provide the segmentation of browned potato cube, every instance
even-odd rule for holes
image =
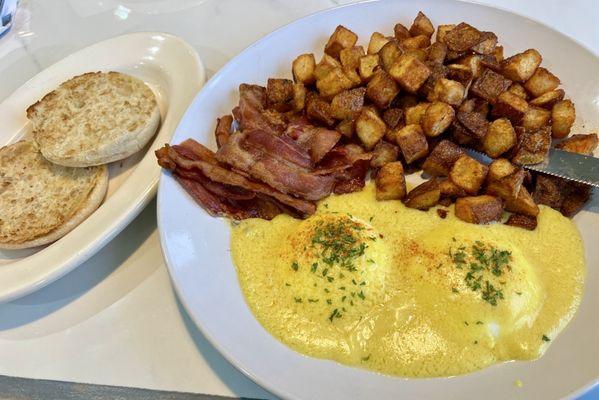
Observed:
[[[293,87],[293,108],[292,106],[293,111],[298,112],[302,111],[305,107],[307,92],[307,88],[301,83],[295,83]]]
[[[431,44],[427,50],[427,60],[437,64],[443,64],[445,60],[447,53],[447,47],[445,43],[440,42],[436,42]]]
[[[486,118],[488,114],[490,109],[489,104],[486,100],[479,98],[474,97],[466,100],[462,103],[458,109],[458,111],[463,112],[472,112],[480,114]]]
[[[520,140],[516,153],[512,158],[512,162],[521,165],[535,164],[543,162],[548,153],[551,142],[551,134],[549,129],[545,127],[533,132],[524,132]]]
[[[546,93],[555,89],[559,86],[560,82],[559,78],[558,78],[545,68],[539,67],[532,76],[528,79],[524,85],[525,88],[530,92],[533,97],[538,97]]]
[[[505,200],[516,198],[522,186],[526,174],[523,169],[518,169],[513,173],[497,180],[490,181],[486,189],[486,193],[499,197]]]
[[[488,195],[482,195],[478,196],[474,196],[460,198],[456,199],[455,210],[456,217],[468,223],[481,224],[486,224],[500,220],[503,213],[503,205],[501,199]]]
[[[316,79],[314,73],[316,66],[314,55],[310,53],[311,54],[303,54],[299,56],[293,61],[292,66],[292,70],[295,81],[308,85],[314,83]]]
[[[482,58],[480,55],[467,55],[467,56],[460,58],[457,63],[468,67],[472,73],[473,78],[478,78],[482,73],[484,69],[481,62]]]
[[[422,210],[426,210],[434,206],[439,202],[440,194],[439,184],[437,179],[434,178],[424,182],[410,191],[404,200],[404,204],[408,207]]]
[[[489,123],[484,115],[478,112],[474,112],[458,111],[457,115],[457,119],[466,131],[468,135],[476,139],[480,139],[484,138],[488,131]]]
[[[364,104],[364,98],[366,91],[364,87],[346,90],[336,95],[331,102],[331,113],[333,117],[340,120],[347,119],[353,119],[361,110]]]
[[[401,41],[401,47],[407,51],[408,50],[424,49],[431,45],[430,38],[424,35],[420,35],[408,38]]]
[[[577,182],[566,181],[564,183],[566,190],[566,194],[560,210],[564,216],[571,218],[580,210],[591,197],[591,187]]]
[[[530,105],[535,106],[551,109],[554,105],[563,99],[565,95],[564,89],[555,89],[557,90],[550,91],[530,101]]]
[[[473,83],[470,89],[471,93],[490,102],[492,104],[494,104],[498,97],[509,88],[512,82],[501,75],[487,68]]]
[[[366,90],[366,96],[378,107],[383,109],[388,108],[392,101],[397,95],[399,92],[399,88],[397,84],[384,69],[377,70],[372,78],[368,83]]]
[[[432,95],[434,88],[435,84],[438,80],[447,76],[447,67],[442,64],[436,63],[429,61],[425,61],[425,63],[429,69],[430,69],[431,73],[425,82],[420,88],[417,93],[419,97],[427,98]]]
[[[378,54],[370,54],[360,58],[359,70],[359,74],[362,80],[366,82],[371,79],[374,74],[376,67],[380,65],[380,59]]]
[[[455,162],[464,154],[464,150],[449,140],[441,140],[434,148],[423,164],[422,168],[424,172],[432,176],[448,176]]]
[[[468,87],[473,79],[473,75],[471,70],[468,66],[460,64],[451,64],[447,66],[447,78],[453,80],[460,82],[464,87]]]
[[[371,36],[367,51],[367,54],[374,54],[378,53],[383,46],[391,40],[378,32],[374,32]]]
[[[306,101],[306,115],[308,119],[318,124],[320,124],[331,127],[335,122],[332,112],[330,104],[321,98],[315,95],[308,95]]]
[[[586,155],[593,155],[593,154],[599,143],[598,135],[594,133],[592,134],[577,134],[565,139],[556,145],[555,147],[566,151]]]
[[[529,99],[528,98],[528,94],[525,89],[524,86],[519,83],[515,82],[508,88],[508,90],[507,91],[525,100]]]
[[[524,186],[521,186],[517,196],[515,198],[507,199],[505,203],[505,209],[510,212],[536,217],[539,212],[539,208],[528,191]]]
[[[504,223],[507,225],[526,229],[531,231],[536,229],[537,225],[537,218],[535,217],[519,214],[511,214],[507,221]]]
[[[396,40],[400,42],[404,39],[411,37],[409,30],[402,24],[401,23],[397,23],[394,27],[394,35]]]
[[[522,83],[526,82],[527,80],[531,78],[541,63],[542,57],[538,51],[534,49],[529,49],[521,53],[515,55],[506,59],[502,63],[502,73],[508,78],[514,81]]]
[[[342,69],[341,63],[336,59],[325,53],[322,58],[320,62],[315,66],[314,74],[316,81],[325,78],[332,70],[337,68]]]
[[[376,188],[376,200],[384,200],[401,199],[405,197],[406,193],[406,185],[403,166],[400,161],[395,161],[384,164],[378,172],[375,180]]]
[[[455,117],[455,111],[449,104],[441,102],[433,102],[426,110],[420,122],[425,134],[430,137],[436,137],[443,133],[452,123]]]
[[[403,52],[396,41],[392,40],[384,45],[378,53],[383,67],[387,72],[392,65]]]
[[[498,180],[512,174],[518,170],[518,167],[513,164],[508,160],[503,158],[500,158],[493,161],[489,166],[489,171],[487,177],[488,182]]]
[[[345,90],[349,89],[353,87],[353,83],[347,76],[341,68],[334,68],[325,76],[321,79],[317,79],[316,86],[320,95],[325,98],[331,98]]]
[[[411,94],[400,94],[394,101],[392,105],[392,106],[401,108],[405,111],[406,108],[412,107],[420,103],[420,99],[415,95]]]
[[[467,155],[463,154],[458,159],[451,168],[449,176],[452,181],[458,186],[464,189],[468,194],[476,194],[482,185],[488,173],[488,167]]]
[[[537,130],[543,127],[548,125],[551,116],[551,112],[545,109],[533,106],[528,108],[522,120],[522,125],[526,130],[531,131]]]
[[[493,158],[496,158],[505,153],[516,145],[517,141],[517,137],[514,129],[510,121],[505,118],[501,118],[492,122],[489,126],[488,132],[483,139],[483,148],[486,154]]]
[[[551,113],[551,122],[552,136],[555,138],[565,138],[570,132],[571,128],[575,121],[576,116],[574,104],[569,100],[563,100],[556,103],[553,107]]]
[[[439,186],[441,197],[444,198],[455,199],[461,197],[466,197],[467,195],[463,188],[458,186],[449,179],[444,179],[439,182]]]
[[[447,24],[443,25],[438,25],[437,30],[436,40],[439,42],[444,42],[446,34],[455,28],[457,26],[454,24]]]
[[[422,62],[426,65],[427,57],[427,53],[426,49],[404,49],[404,54],[407,56],[411,56]]]
[[[435,30],[430,20],[426,15],[421,12],[420,11],[414,20],[412,25],[410,28],[409,32],[411,36],[426,35],[429,39],[433,34]]]
[[[453,80],[442,78],[437,80],[434,86],[433,90],[428,97],[429,101],[439,101],[444,102],[453,106],[459,106],[463,100],[465,95],[465,88],[461,83]]]
[[[443,36],[443,40],[447,45],[449,49],[458,52],[462,52],[466,51],[480,43],[485,39],[483,36],[482,32],[468,24],[462,22],[455,27],[455,28],[448,32]]]
[[[564,185],[565,181],[559,178],[553,176],[538,174],[536,178],[536,183],[534,191],[534,201],[539,204],[543,204],[558,210],[562,207],[565,195]]]
[[[338,123],[335,129],[340,133],[346,137],[351,138],[353,135],[355,131],[355,120],[353,119],[346,119]]]
[[[390,129],[396,128],[403,120],[404,115],[404,111],[400,108],[389,108],[383,112],[383,120]]]
[[[476,45],[471,47],[471,50],[479,54],[487,55],[491,54],[495,51],[498,40],[497,36],[492,32],[482,32],[483,40]]]
[[[357,134],[365,148],[368,150],[372,149],[384,135],[387,128],[383,120],[379,116],[376,110],[371,107],[363,107],[361,112],[356,121],[355,128]]]
[[[405,121],[406,125],[415,124],[420,124],[421,121],[426,111],[431,104],[427,102],[422,102],[412,107],[405,108]]]
[[[492,111],[492,115],[495,117],[506,117],[513,123],[516,125],[520,125],[524,116],[528,109],[528,103],[520,97],[508,91],[501,93],[494,105]]]
[[[267,82],[267,87],[266,91],[267,103],[268,108],[272,108],[278,111],[285,112],[291,110],[293,105],[294,91],[294,85],[292,81],[288,79],[277,79],[269,78]]]
[[[374,148],[370,162],[371,168],[379,168],[388,163],[393,162],[397,160],[399,155],[399,148],[395,145],[385,141],[380,141]]]
[[[400,85],[405,90],[412,93],[416,93],[417,91],[427,79],[431,73],[430,69],[421,61],[411,55],[401,54],[389,70],[389,73]]]
[[[479,145],[479,141],[468,131],[464,127],[456,118],[453,122],[449,130],[451,140],[460,146],[475,147]]]
[[[396,138],[405,160],[409,164],[427,155],[428,151],[428,142],[419,124],[410,124],[397,131]]]
[[[329,39],[325,47],[325,53],[326,53],[333,57],[338,58],[340,52],[344,49],[353,47],[356,43],[358,38],[356,34],[350,30],[346,28],[339,24]]]
[[[359,68],[360,62],[360,58],[364,56],[365,54],[364,48],[361,46],[354,46],[349,48],[343,49],[339,54],[340,61],[342,66],[345,70],[355,70]]]

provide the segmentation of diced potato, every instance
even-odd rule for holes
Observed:
[[[422,102],[412,107],[405,108],[405,121],[406,125],[415,124],[420,124],[421,121],[426,111],[431,104],[427,102]]]
[[[360,58],[359,69],[359,74],[362,80],[366,82],[370,80],[374,74],[376,67],[380,65],[380,59],[378,54],[370,54]]]
[[[379,200],[403,199],[406,194],[406,185],[403,166],[400,161],[395,161],[384,164],[378,172],[375,180],[376,190],[376,199]]]
[[[541,63],[542,57],[538,51],[534,49],[529,49],[521,53],[515,55],[506,59],[502,63],[502,73],[508,78],[514,81],[522,83],[526,82],[527,80],[531,78]]]
[[[466,23],[462,22],[450,31],[444,34],[443,40],[447,45],[449,49],[458,52],[463,52],[468,50],[480,43],[485,39],[479,30]]]
[[[401,150],[405,160],[409,164],[426,156],[428,152],[428,143],[424,134],[419,124],[410,124],[397,131],[396,135],[397,142]]]
[[[487,181],[490,182],[503,178],[517,171],[518,167],[513,164],[508,160],[504,158],[500,158],[493,161],[489,166],[489,171],[487,177]]]
[[[445,60],[447,53],[447,45],[444,43],[438,41],[431,44],[427,50],[427,60],[437,64],[443,64]]]
[[[331,102],[331,112],[334,118],[341,120],[348,119],[353,119],[361,110],[364,104],[364,98],[366,91],[364,87],[344,91],[336,95]]]
[[[335,122],[332,112],[330,104],[321,98],[315,95],[307,96],[306,103],[306,115],[308,119],[318,124],[322,124],[326,126],[333,126]]]
[[[525,173],[523,169],[517,169],[514,173],[493,181],[489,182],[486,189],[486,193],[499,197],[505,200],[508,200],[516,198],[521,188],[524,181]]]
[[[428,54],[426,50],[427,49],[420,48],[418,49],[404,49],[404,53],[406,56],[410,56],[415,58],[420,61],[426,65],[427,58]]]
[[[305,107],[306,102],[307,90],[305,86],[301,83],[295,83],[293,86],[293,99],[292,104],[293,104],[292,108],[294,112],[298,112],[302,111]]]
[[[476,45],[471,47],[471,50],[476,53],[486,55],[491,54],[495,51],[498,40],[498,37],[492,32],[482,32],[483,40]]]
[[[461,197],[466,197],[467,195],[463,188],[458,186],[449,179],[444,179],[439,182],[439,186],[441,197],[444,198],[455,199]]]
[[[525,100],[528,100],[528,94],[526,90],[523,85],[519,84],[521,83],[514,82],[508,89],[507,91]]]
[[[383,67],[387,72],[392,65],[403,52],[396,41],[392,40],[384,45],[378,53]]]
[[[468,223],[481,224],[486,224],[498,221],[501,219],[503,212],[503,205],[501,199],[488,195],[482,195],[478,196],[475,196],[459,198],[456,200],[455,209],[455,216]]]
[[[355,120],[353,119],[346,119],[338,123],[335,129],[340,133],[346,137],[351,138],[353,135],[355,131]]]
[[[344,49],[353,47],[356,43],[358,38],[356,34],[350,30],[346,28],[339,24],[329,39],[325,47],[325,53],[326,53],[333,57],[338,58],[340,52]]]
[[[439,202],[440,194],[439,184],[437,179],[434,178],[424,182],[410,191],[404,200],[404,204],[408,207],[422,210],[426,210],[434,206]]]
[[[447,74],[447,68],[445,65],[429,61],[425,61],[425,63],[429,69],[430,69],[431,73],[425,82],[420,88],[418,92],[419,97],[423,97],[428,99],[429,96],[431,96],[434,89],[435,84],[438,80],[442,78],[446,78]]]
[[[442,140],[435,146],[430,154],[423,163],[422,168],[424,172],[432,176],[448,176],[455,162],[464,154],[464,150],[454,143],[448,140]]]
[[[520,141],[515,155],[512,158],[512,162],[521,165],[537,164],[543,162],[548,153],[551,142],[551,131],[547,128],[542,128],[533,132],[526,132],[520,137]]]
[[[404,111],[400,108],[394,108],[396,107],[387,109],[383,113],[383,120],[390,129],[396,128],[404,119]]]
[[[442,78],[436,81],[434,88],[432,92],[428,97],[429,101],[441,101],[453,106],[459,106],[462,102],[464,98],[465,94],[465,89],[463,85],[459,82],[448,79]]]
[[[543,127],[548,125],[551,117],[551,111],[538,107],[533,106],[528,108],[522,120],[522,125],[526,130],[531,131],[537,130]]]
[[[560,82],[559,78],[558,78],[545,68],[539,67],[532,76],[528,79],[524,85],[525,88],[530,92],[533,97],[538,97],[550,91],[555,90],[559,86]]]
[[[490,102],[492,104],[494,104],[498,97],[509,88],[512,82],[501,75],[487,68],[473,83],[470,89],[471,93]]]
[[[464,87],[468,87],[472,81],[473,77],[472,71],[468,66],[460,64],[451,64],[447,66],[447,78],[453,80],[460,82]]]
[[[450,135],[451,140],[457,144],[461,146],[471,147],[475,147],[479,145],[479,141],[469,132],[465,129],[461,123],[456,118],[449,129]]]
[[[279,79],[269,78],[267,82],[266,96],[268,108],[272,108],[278,111],[285,112],[291,110],[293,106],[294,92],[294,86],[293,81],[286,79]]]
[[[386,164],[393,162],[397,160],[399,155],[399,148],[395,145],[385,141],[380,141],[374,148],[372,157],[370,161],[371,168],[379,168]]]
[[[447,24],[445,25],[438,25],[437,30],[437,32],[436,41],[445,43],[444,42],[445,35],[456,27],[456,25],[454,24]]]
[[[396,40],[400,42],[405,39],[411,37],[409,30],[402,24],[401,23],[397,23],[394,27],[394,35]]]
[[[347,76],[341,68],[334,68],[325,76],[321,79],[317,79],[316,86],[320,95],[325,98],[331,98],[345,90],[349,89],[353,87],[353,83]]]
[[[505,153],[516,145],[517,137],[512,125],[508,119],[504,118],[500,118],[492,122],[489,126],[488,131],[483,140],[483,148],[486,154],[493,158],[496,158]]]
[[[536,217],[539,212],[539,208],[528,191],[524,186],[521,186],[517,196],[515,198],[507,199],[505,203],[505,209],[510,212]]]
[[[456,62],[462,65],[466,66],[471,70],[473,78],[478,78],[482,73],[484,68],[481,63],[482,57],[479,55],[468,55],[461,58]]]
[[[411,26],[409,32],[412,36],[424,35],[430,38],[433,34],[435,30],[430,20],[426,15],[421,12],[419,12],[416,17]]]
[[[537,226],[537,219],[538,218],[520,214],[511,214],[505,224],[508,225],[529,230],[535,230]]]
[[[467,134],[472,137],[479,140],[485,137],[488,131],[489,123],[484,115],[480,113],[474,112],[458,111],[456,117],[459,122],[465,129]]]
[[[393,101],[393,106],[398,107],[404,110],[404,112],[407,108],[412,107],[420,103],[420,99],[416,96],[412,94],[401,94]]]
[[[392,101],[397,95],[399,92],[399,88],[397,84],[384,69],[377,70],[372,78],[368,83],[366,90],[366,96],[378,107],[383,109],[388,108]]]
[[[352,83],[352,87],[358,87],[358,86],[362,85],[362,80],[357,70],[353,69],[343,68],[343,72]]]
[[[374,54],[378,53],[383,46],[391,40],[382,34],[378,32],[374,32],[371,36],[367,52],[369,54]]]
[[[429,76],[431,72],[429,68],[424,63],[413,56],[402,54],[391,67],[389,70],[389,74],[399,83],[402,88],[409,92],[414,93],[419,89]]]
[[[566,189],[566,194],[560,210],[564,216],[572,218],[585,204],[590,199],[592,190],[590,186],[576,182],[566,181],[564,185]]]
[[[462,103],[458,109],[459,112],[473,112],[482,115],[485,119],[488,114],[490,109],[489,104],[487,101],[480,98],[475,97],[466,100]]]
[[[356,121],[355,127],[356,133],[364,146],[368,150],[372,149],[385,134],[387,128],[383,120],[379,116],[376,110],[371,107],[364,107]]]
[[[501,93],[494,105],[492,111],[492,115],[495,117],[507,117],[514,125],[520,125],[524,116],[528,109],[528,103],[520,97],[508,91]]]
[[[336,59],[325,53],[320,61],[316,66],[314,71],[314,75],[316,80],[317,81],[324,78],[334,69],[342,69],[341,63]]]
[[[575,121],[576,116],[574,104],[569,100],[562,100],[554,105],[551,112],[551,122],[552,136],[555,138],[565,138],[570,132],[571,128]]]
[[[599,143],[598,135],[594,133],[592,134],[577,134],[565,139],[556,145],[555,147],[563,150],[575,153],[586,155],[593,155],[593,154]]]
[[[425,134],[430,137],[436,137],[443,133],[452,123],[455,117],[455,111],[449,104],[442,102],[433,102],[426,110],[420,122]]]
[[[534,191],[534,201],[539,204],[543,204],[558,210],[560,210],[564,201],[565,195],[565,189],[564,187],[565,181],[559,178],[547,175],[538,174],[536,178],[536,183]]]
[[[357,70],[360,65],[360,58],[364,56],[365,54],[364,48],[361,46],[354,46],[349,48],[346,48],[340,51],[339,56],[342,67],[346,70]]]
[[[464,189],[468,194],[476,194],[479,190],[484,182],[488,172],[488,167],[467,155],[463,154],[458,159],[451,168],[449,176],[452,181],[458,186]]]
[[[293,61],[292,66],[292,70],[295,81],[308,85],[314,83],[316,79],[314,73],[316,66],[314,55],[310,53],[311,54],[303,54],[299,56]]]
[[[565,95],[565,91],[562,89],[555,89],[557,90],[550,91],[530,101],[530,105],[535,106],[551,109],[554,105],[563,99]]]
[[[424,35],[419,35],[412,37],[408,38],[401,41],[401,47],[406,50],[410,50],[423,49],[431,45],[430,38]]]

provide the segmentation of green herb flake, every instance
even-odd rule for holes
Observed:
[[[291,264],[291,268],[295,271],[298,271],[299,267],[299,264],[295,261]]]
[[[295,297],[294,299],[296,303],[302,303],[302,298]]]
[[[313,263],[311,267],[311,272],[314,273],[315,273],[318,267],[318,263]]]
[[[542,338],[543,341],[548,342],[550,341],[550,338],[545,335],[543,335]]]

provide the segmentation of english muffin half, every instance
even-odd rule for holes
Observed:
[[[160,121],[160,112],[153,92],[144,82],[131,76],[115,72],[82,74],[63,83],[55,90],[27,109],[27,116],[32,121],[34,138],[43,154],[49,161],[63,166],[78,167],[95,166],[123,159],[142,149],[155,134]]]
[[[54,242],[72,230],[98,208],[105,196],[108,185],[108,170],[106,166],[75,168],[60,166],[49,162],[43,157],[35,143],[31,141],[22,141],[0,148],[0,248],[9,249],[20,249],[34,247]]]

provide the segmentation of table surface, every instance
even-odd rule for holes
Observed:
[[[91,259],[57,282],[31,295],[0,306],[0,374],[24,377],[242,397],[270,399],[276,398],[256,385],[230,365],[206,340],[193,324],[174,294],[161,253],[156,226],[156,204],[153,200],[132,224]],[[312,12],[350,2],[341,0],[254,0],[250,1],[236,0],[21,0],[13,29],[0,42],[0,101],[38,72],[76,50],[106,38],[129,32],[154,30],[172,33],[188,41],[199,53],[210,77],[231,58],[251,43],[276,28]],[[560,0],[485,0],[480,2],[515,11],[545,23],[574,38],[599,55],[599,13],[593,0],[573,0],[566,3]],[[599,398],[599,387],[583,398]]]

